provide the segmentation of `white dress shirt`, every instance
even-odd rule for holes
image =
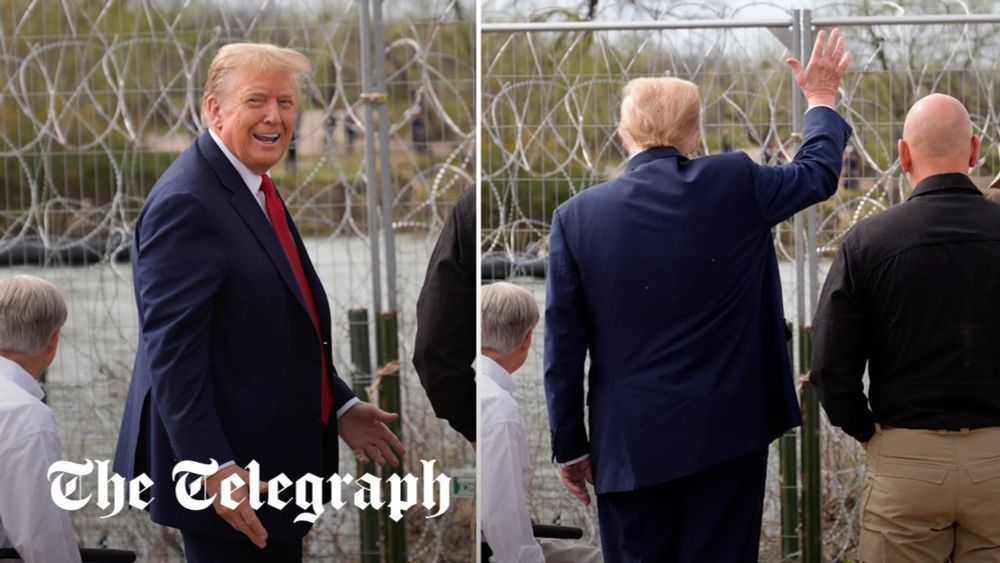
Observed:
[[[267,217],[264,195],[260,190],[262,184],[263,176],[253,172],[232,153],[214,130],[210,128],[209,130],[210,136],[236,170],[245,183],[251,194],[257,202],[261,209]]]
[[[526,496],[532,470],[524,420],[520,408],[511,395],[517,387],[512,376],[491,358],[480,356],[477,378],[480,401],[480,464],[481,477],[480,496],[483,532],[494,554],[491,560],[497,563],[545,563],[542,549],[532,533],[531,523],[526,505]]]
[[[210,136],[236,170],[246,185],[253,197],[257,202],[265,216],[271,222],[267,214],[264,193],[260,190],[263,179],[263,175],[259,175],[253,172],[232,153],[214,130],[210,128],[209,131]],[[361,401],[359,398],[355,397],[345,403],[335,414],[338,419],[352,407]],[[234,463],[231,461],[221,464],[221,467],[225,467]]]
[[[14,547],[25,563],[75,563],[81,561],[76,537],[67,512],[57,507],[51,499],[47,470],[53,462],[63,459],[62,446],[51,410],[40,401],[44,394],[35,379],[18,364],[0,356],[0,547]]]

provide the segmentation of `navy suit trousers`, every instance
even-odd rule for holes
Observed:
[[[597,494],[601,537],[605,561],[609,563],[693,563],[698,562],[757,563],[768,450],[766,447],[690,475],[656,485],[625,492]]]
[[[246,538],[235,540],[182,530],[186,563],[228,563],[232,562],[249,563],[301,563],[303,555],[302,540],[282,541],[268,541],[264,549],[259,548]]]

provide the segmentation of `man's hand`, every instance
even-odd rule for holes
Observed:
[[[794,73],[795,79],[807,100],[810,107],[819,104],[823,105],[834,106],[836,101],[836,93],[851,59],[850,51],[846,51],[845,42],[838,29],[834,29],[826,41],[826,31],[819,30],[808,66],[803,69],[801,62],[794,58],[789,58],[786,62],[791,66]]]
[[[589,457],[578,462],[559,468],[559,475],[566,489],[579,499],[584,505],[589,505],[591,500],[586,485],[588,483],[593,484],[593,480]]]
[[[209,495],[214,495],[213,507],[219,516],[235,529],[245,535],[258,547],[262,549],[266,546],[266,542],[268,535],[249,503],[248,496],[249,490],[248,485],[244,485],[233,491],[232,497],[234,501],[242,500],[234,511],[221,505],[221,482],[230,475],[237,473],[244,483],[249,483],[249,472],[234,464],[222,468],[212,475],[206,478],[206,490]],[[267,482],[261,482],[260,487],[261,493],[265,493],[268,487]]]
[[[399,460],[393,452],[394,449],[400,457],[405,454],[405,449],[401,442],[385,425],[398,419],[398,414],[386,412],[371,404],[362,401],[347,410],[337,421],[339,434],[352,450],[360,462],[367,463],[372,460],[383,467],[387,461],[394,466],[399,466]]]

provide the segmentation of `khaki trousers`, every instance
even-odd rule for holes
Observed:
[[[878,429],[870,442],[861,501],[861,531],[858,560],[869,563],[943,563],[949,560],[956,563],[1000,562],[1000,426],[975,430],[943,431],[900,429]]]

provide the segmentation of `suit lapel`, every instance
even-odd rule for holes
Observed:
[[[254,199],[243,180],[206,131],[198,140],[199,149],[213,168],[220,181],[231,193],[229,200],[234,209],[241,217],[261,245],[302,308],[308,314],[305,302],[284,252],[271,225],[260,206]],[[292,227],[293,235],[298,240],[297,234]],[[287,219],[291,227],[291,217]]]

